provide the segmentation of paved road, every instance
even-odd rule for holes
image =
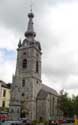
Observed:
[[[66,124],[61,124],[64,125],[74,125],[74,123],[64,123]]]

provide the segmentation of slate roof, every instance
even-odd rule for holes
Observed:
[[[4,81],[0,80],[1,85],[2,87],[10,89],[11,87],[11,83],[6,84]]]
[[[37,99],[46,99],[46,98],[48,94],[45,90],[41,89],[38,94],[37,97]]]
[[[42,85],[42,89],[49,93],[54,94],[52,95],[58,96],[58,95],[57,91],[43,84]]]
[[[45,98],[49,95],[47,94],[51,94],[55,96],[59,96],[58,95],[57,91],[43,84],[42,83],[42,87],[37,96],[37,99],[47,99]]]

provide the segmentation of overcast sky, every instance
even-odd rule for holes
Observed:
[[[36,39],[40,41],[42,48],[42,54],[43,52],[42,59],[42,79],[43,83],[57,90],[58,91],[62,89],[64,89],[71,94],[78,94],[78,0],[33,0],[33,11],[35,16],[34,21],[34,28],[37,35]],[[6,82],[12,82],[12,75],[14,74],[16,65],[16,50],[19,39],[23,40],[24,36],[24,32],[26,31],[27,27],[28,19],[27,15],[30,9],[30,1],[32,0],[0,0],[0,79]]]

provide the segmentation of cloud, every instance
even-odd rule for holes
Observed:
[[[5,48],[11,50],[15,50],[19,41],[19,37],[18,33],[11,31],[13,30],[8,29],[5,27],[0,25],[0,48]]]
[[[4,1],[2,5],[1,3],[0,10],[0,22],[2,23],[13,30],[15,30],[19,32],[23,32],[26,30],[26,26],[25,28],[27,21],[26,16],[27,16],[30,9],[30,1],[22,0],[23,1],[19,0],[21,1],[17,0],[18,1],[14,0],[6,0],[5,3]],[[33,0],[33,11],[34,11],[40,15],[41,13],[45,13],[42,11],[44,11],[46,3],[47,3],[47,0],[39,1]],[[45,4],[43,3],[45,2]],[[44,7],[43,5],[44,4]]]
[[[48,45],[49,49],[45,56],[44,54],[43,63],[43,72],[47,77],[49,79],[47,84],[50,84],[51,88],[53,85],[55,88],[55,83],[58,90],[59,86],[61,90],[62,88],[67,89],[76,89],[78,86],[78,51],[78,39],[77,35],[78,29],[78,18],[77,14],[78,10],[78,3],[65,3],[63,4],[59,4],[57,8],[49,8],[48,13],[50,14],[47,16],[45,16],[45,20],[46,24],[50,27],[46,28],[46,29],[50,30],[46,33],[49,33],[50,38],[49,41]],[[54,36],[56,41],[55,44],[51,44],[54,42],[51,43],[51,40],[55,40],[51,38],[53,38],[53,34]]]

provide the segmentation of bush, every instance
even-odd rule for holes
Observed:
[[[32,121],[32,125],[36,125],[38,122],[39,121],[36,120]]]
[[[32,123],[33,125],[37,125],[38,123],[38,125],[42,123],[42,124],[47,125],[48,125],[48,121],[40,120],[36,120],[32,121]]]

